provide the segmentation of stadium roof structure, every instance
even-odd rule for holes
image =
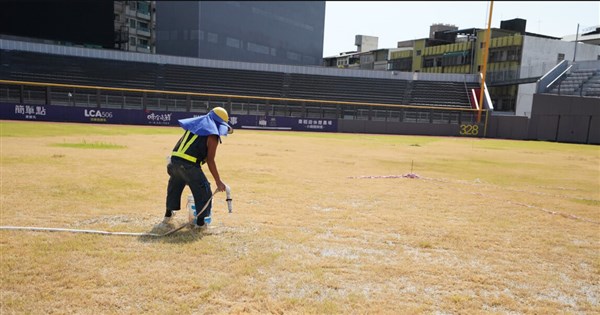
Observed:
[[[569,35],[562,37],[562,41],[569,41],[573,42],[575,41],[588,44],[595,45],[600,45],[600,25],[597,25],[584,29],[582,33],[578,36],[575,34]]]
[[[560,40],[562,39],[559,37],[550,36],[541,34],[533,33],[529,32],[525,32],[525,34],[524,35],[537,37],[549,39]]]

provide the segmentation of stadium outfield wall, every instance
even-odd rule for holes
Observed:
[[[476,123],[473,112],[461,111],[441,116],[426,111],[412,112],[410,108],[400,110],[402,117],[399,121],[360,119],[354,120],[331,118],[292,117],[247,110],[230,111],[230,122],[234,129],[248,129],[365,133],[442,136],[479,137],[524,140],[537,140],[589,144],[600,144],[600,110],[597,105],[597,99],[589,98],[543,94],[535,94],[532,118],[513,116],[491,115],[489,111],[485,111],[482,122]],[[0,120],[43,121],[110,124],[178,126],[178,120],[204,114],[204,112],[192,112],[145,109],[106,108],[101,107],[53,105],[42,103],[26,103],[16,101],[0,101]]]
[[[230,115],[230,124],[235,129],[335,132],[397,134],[443,136],[465,136],[480,137],[484,135],[483,123],[479,125],[472,121],[472,115],[466,115],[464,124],[451,124],[432,121],[409,121],[398,122],[357,120],[353,121],[340,119],[328,118],[291,117],[233,112]],[[60,122],[133,125],[162,126],[178,126],[178,120],[197,116],[205,114],[198,112],[187,112],[114,108],[105,108],[36,104],[26,104],[15,102],[0,102],[0,120]]]

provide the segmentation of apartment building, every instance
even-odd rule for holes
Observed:
[[[156,53],[155,36],[156,15],[155,8],[156,6],[155,1],[114,1],[114,21],[115,43],[115,48],[121,50],[145,53]]]

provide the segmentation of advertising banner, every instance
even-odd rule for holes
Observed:
[[[246,115],[233,115],[230,119],[230,123],[234,129],[253,129],[276,130],[309,131],[333,132],[337,132],[337,119],[298,118],[290,117],[268,116]]]
[[[203,115],[203,113],[176,112],[145,110],[98,108],[91,108],[51,105],[31,105],[11,103],[0,103],[0,119],[9,120],[48,121],[63,122],[121,124],[136,125],[151,125],[178,126],[178,120]],[[240,115],[230,114],[230,125],[235,129],[252,129],[277,130],[335,132],[337,132],[337,119],[300,118],[259,115]]]
[[[92,108],[74,107],[50,105],[28,105],[5,103],[0,103],[0,119],[13,120],[45,121],[66,122],[91,123],[123,124],[142,125],[177,125],[177,119],[187,118],[190,117],[189,113],[134,110],[126,109]]]

